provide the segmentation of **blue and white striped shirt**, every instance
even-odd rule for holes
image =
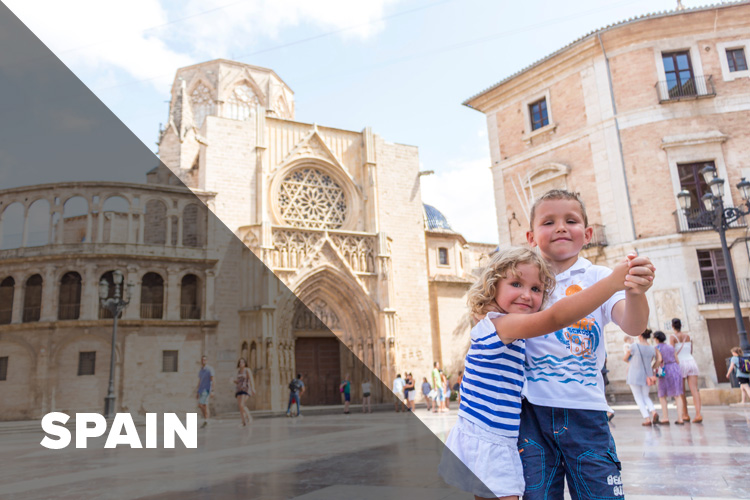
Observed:
[[[502,316],[502,314],[490,312],[486,317],[475,325],[471,332],[471,344],[466,357],[464,374],[461,385],[461,401],[458,416],[467,420],[492,433],[513,438],[518,437],[521,408],[521,393],[524,383],[525,340],[521,339],[506,344],[501,341],[490,318]]]

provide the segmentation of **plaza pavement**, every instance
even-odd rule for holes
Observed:
[[[103,449],[104,438],[90,440],[89,449],[46,450],[38,444],[43,436],[39,423],[0,423],[0,498],[21,499],[56,498],[64,499],[101,498],[207,499],[230,498],[324,500],[363,499],[398,499],[431,500],[472,498],[441,483],[434,474],[441,455],[440,439],[445,439],[456,418],[456,413],[432,414],[418,408],[416,415],[382,411],[362,416],[354,406],[352,415],[332,414],[296,418],[256,418],[249,429],[238,428],[238,418],[215,419],[207,429],[199,429],[198,449],[151,450]],[[687,500],[750,499],[750,408],[709,407],[704,410],[705,423],[642,428],[640,414],[632,407],[618,407],[612,426],[623,468],[626,499]]]

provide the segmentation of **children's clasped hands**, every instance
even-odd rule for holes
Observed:
[[[644,294],[653,284],[653,280],[655,276],[655,268],[648,257],[642,256],[635,254],[628,254],[625,259],[614,267],[611,278],[623,284],[618,288],[632,294]]]

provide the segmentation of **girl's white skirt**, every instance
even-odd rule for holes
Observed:
[[[498,435],[490,432],[459,416],[458,421],[449,434],[438,471],[446,483],[483,498],[493,498],[505,496],[522,496],[525,488],[522,464],[517,446],[517,439]]]
[[[683,360],[679,362],[682,377],[684,378],[688,376],[692,376],[693,375],[698,376],[700,373],[697,363],[694,359],[690,359],[686,360]]]

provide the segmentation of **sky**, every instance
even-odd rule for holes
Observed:
[[[92,0],[2,0],[151,151],[155,152],[158,129],[167,119],[170,88],[177,68],[217,58],[225,58],[273,69],[295,92],[296,120],[357,131],[369,126],[387,141],[418,146],[421,170],[433,170],[435,174],[422,177],[422,199],[444,213],[452,227],[471,241],[496,243],[498,239],[485,115],[461,105],[463,101],[591,31],[640,15],[676,8],[677,0],[579,0],[572,2],[541,0],[514,1],[492,0],[133,0],[127,2]],[[696,0],[682,0],[686,8],[704,5]]]

